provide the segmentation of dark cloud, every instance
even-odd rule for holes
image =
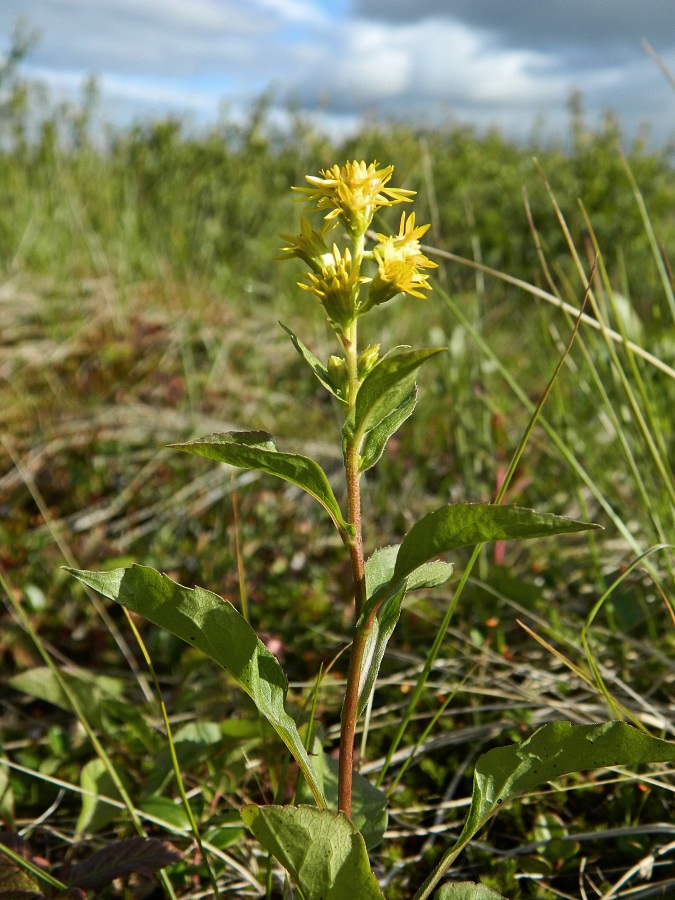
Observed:
[[[354,0],[354,11],[356,15],[381,21],[405,23],[432,17],[456,20],[472,27],[488,30],[502,43],[508,46],[550,50],[563,47],[607,52],[613,48],[640,48],[640,39],[645,36],[656,49],[675,45],[675,0]]]

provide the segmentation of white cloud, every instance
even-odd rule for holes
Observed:
[[[490,28],[489,9],[499,10],[502,0],[487,0],[479,25],[467,12],[463,21],[450,19],[447,11],[430,18],[431,1],[425,18],[358,18],[347,15],[346,0],[342,0],[302,0],[31,0],[30,22],[42,30],[42,41],[31,57],[32,69],[62,91],[90,71],[100,75],[103,96],[115,97],[115,107],[144,112],[155,103],[158,111],[195,109],[199,116],[216,115],[217,97],[240,107],[271,86],[281,105],[289,98],[307,110],[322,109],[326,122],[353,122],[364,113],[403,116],[420,112],[428,116],[452,114],[480,125],[499,124],[512,134],[527,135],[536,114],[544,113],[560,128],[564,123],[569,92],[580,88],[591,111],[614,105],[636,128],[640,117],[654,116],[665,137],[675,117],[675,95],[640,46],[633,55],[610,53],[598,38],[597,52],[570,57],[574,50],[547,39],[538,44],[524,33],[522,42],[513,39],[513,28],[505,39],[496,17]],[[0,34],[9,34],[13,20],[25,7],[26,0],[0,0]],[[475,10],[468,0],[452,0],[466,11]],[[663,54],[674,65],[675,50]],[[518,3],[522,15],[529,2]]]

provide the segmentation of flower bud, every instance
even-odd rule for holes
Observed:
[[[327,364],[327,369],[330,382],[336,393],[340,397],[346,397],[349,378],[348,367],[345,359],[331,354]]]
[[[375,366],[379,360],[379,354],[380,344],[367,346],[359,356],[357,362],[357,371],[359,379],[362,380]]]

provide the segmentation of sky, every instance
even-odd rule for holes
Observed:
[[[1,0],[0,5],[0,53],[6,52],[14,25],[20,17],[40,35],[24,66],[24,74],[47,83],[55,98],[78,97],[85,76],[98,76],[103,117],[117,123],[170,114],[188,117],[197,124],[213,122],[223,110],[237,119],[266,91],[280,122],[290,107],[315,117],[319,125],[339,135],[353,130],[365,120],[393,118],[431,123],[451,120],[485,130],[494,126],[511,139],[526,140],[534,133],[563,137],[567,132],[569,97],[579,90],[590,125],[607,110],[615,111],[628,138],[646,126],[655,144],[675,137],[675,91],[643,45],[645,39],[675,74],[675,0]]]

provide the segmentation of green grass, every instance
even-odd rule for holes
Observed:
[[[428,245],[526,282],[523,287],[477,267],[439,256],[438,289],[429,301],[394,302],[372,317],[384,344],[446,344],[451,351],[421,375],[421,406],[365,482],[368,550],[405,533],[409,519],[447,500],[490,500],[569,337],[573,319],[553,301],[579,308],[596,247],[602,255],[586,312],[601,328],[584,324],[508,491],[509,502],[598,521],[606,530],[590,536],[483,549],[384,788],[391,787],[408,750],[419,740],[417,759],[391,794],[391,841],[376,862],[388,900],[408,897],[446,847],[465,811],[475,756],[557,717],[585,723],[623,714],[658,735],[672,738],[674,551],[656,549],[629,571],[632,561],[675,535],[675,378],[675,303],[667,253],[675,246],[673,153],[636,144],[621,155],[612,121],[594,133],[574,118],[567,146],[520,147],[452,125],[421,134],[399,124],[370,128],[336,148],[299,121],[290,136],[273,132],[260,105],[242,127],[227,123],[194,137],[176,121],[144,125],[114,135],[104,153],[89,139],[86,111],[48,112],[36,141],[28,141],[28,109],[16,105],[2,117],[0,236],[0,426],[0,563],[6,595],[21,604],[38,636],[39,649],[8,604],[2,620],[2,753],[0,807],[6,831],[20,831],[57,874],[77,829],[83,769],[98,757],[74,714],[39,688],[14,690],[8,680],[41,664],[40,647],[64,670],[116,677],[111,697],[92,700],[84,711],[126,787],[150,834],[173,841],[187,856],[168,872],[177,897],[197,897],[209,884],[179,805],[157,704],[129,621],[84,594],[58,567],[100,568],[138,561],[235,599],[239,594],[232,497],[239,505],[239,542],[252,623],[272,641],[292,679],[291,704],[301,704],[321,665],[332,664],[317,697],[317,713],[329,737],[336,737],[344,657],[332,661],[343,637],[349,576],[341,547],[308,501],[261,475],[228,471],[165,449],[168,443],[227,428],[269,429],[283,450],[310,450],[333,476],[339,471],[336,415],[310,382],[277,320],[285,321],[321,358],[334,351],[321,314],[293,284],[302,271],[275,262],[281,231],[294,231],[298,212],[288,188],[323,166],[354,157],[396,164],[395,183],[418,190],[417,218],[434,222]],[[673,772],[608,772],[572,777],[511,805],[463,856],[455,876],[484,880],[513,898],[591,895],[665,897],[675,881],[671,849]],[[268,865],[237,829],[236,811],[245,800],[271,799],[280,785],[279,751],[225,676],[172,638],[138,622],[167,705],[188,795],[225,896],[254,896]],[[365,769],[375,778],[455,587],[420,598],[405,614],[384,664],[367,735]],[[127,810],[99,806],[90,849],[134,834]],[[580,637],[590,612],[606,593],[588,632],[589,661]],[[429,734],[426,726],[453,697]],[[652,871],[637,866],[654,855]],[[112,888],[103,896],[133,896]],[[72,138],[65,150],[56,133]]]

